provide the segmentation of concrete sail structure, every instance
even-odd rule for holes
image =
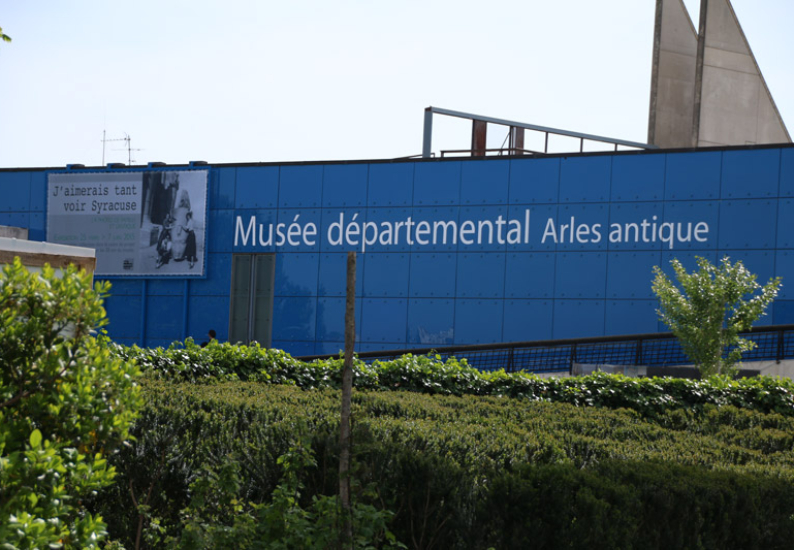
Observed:
[[[791,142],[791,138],[770,93],[729,0],[701,0],[699,32],[696,33],[682,0],[657,0],[648,141],[663,148],[759,144]]]

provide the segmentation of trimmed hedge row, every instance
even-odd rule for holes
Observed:
[[[522,548],[526,547],[615,548],[787,548],[794,535],[794,417],[727,406],[661,410],[652,420],[633,410],[583,407],[537,400],[494,397],[423,395],[417,392],[355,392],[354,397],[354,458],[357,501],[393,511],[390,530],[410,548]],[[143,386],[146,405],[135,428],[136,442],[111,458],[119,473],[114,487],[93,504],[106,518],[112,536],[130,547],[140,524],[144,539],[153,532],[178,537],[191,496],[190,485],[219,472],[229,463],[235,463],[240,478],[237,497],[241,503],[263,503],[283,478],[278,460],[299,442],[308,439],[318,466],[301,471],[302,501],[308,506],[314,496],[333,494],[337,488],[339,392],[331,389],[307,390],[281,385],[223,382],[202,385],[149,380]],[[145,505],[137,509],[130,495]]]
[[[528,373],[481,372],[467,365],[466,361],[451,359],[444,361],[437,357],[407,355],[392,361],[369,364],[357,360],[354,367],[354,386],[360,390],[396,390],[449,395],[502,396],[567,403],[579,406],[621,407],[633,409],[647,415],[683,408],[702,408],[705,404],[730,405],[766,413],[773,412],[794,417],[794,384],[791,380],[762,377],[733,380],[723,377],[712,377],[705,380],[693,380],[666,378],[629,378],[618,375],[597,374],[585,377],[544,379]],[[177,343],[168,348],[145,349],[117,346],[117,353],[127,359],[135,359],[149,377],[173,381],[245,381],[293,385],[303,388],[340,388],[342,359],[310,362],[300,362],[281,350],[213,343],[203,349],[188,339],[184,345]]]

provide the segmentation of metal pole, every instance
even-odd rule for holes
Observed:
[[[422,158],[431,158],[432,136],[432,129],[433,115],[432,106],[425,109],[424,120],[423,141]]]

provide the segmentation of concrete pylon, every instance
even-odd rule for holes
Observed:
[[[701,0],[699,32],[696,33],[682,0],[657,0],[648,142],[665,148],[717,146],[791,142],[791,138],[777,109],[729,0]]]

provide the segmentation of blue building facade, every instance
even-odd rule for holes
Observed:
[[[215,329],[220,340],[256,340],[298,355],[336,353],[343,347],[346,251],[359,251],[356,288],[357,347],[359,351],[646,333],[666,330],[658,321],[651,285],[654,265],[668,269],[673,257],[693,268],[695,256],[741,260],[763,282],[774,276],[783,276],[783,291],[759,324],[794,323],[794,257],[794,147],[783,145],[671,151],[641,151],[532,157],[351,162],[127,167],[100,169],[0,169],[0,224],[27,228],[32,240],[52,240],[54,182],[66,175],[75,179],[117,174],[206,171],[206,196],[200,241],[200,271],[180,274],[112,275],[112,296],[106,301],[110,335],[119,342],[158,347],[190,336],[200,342],[209,329]]]

